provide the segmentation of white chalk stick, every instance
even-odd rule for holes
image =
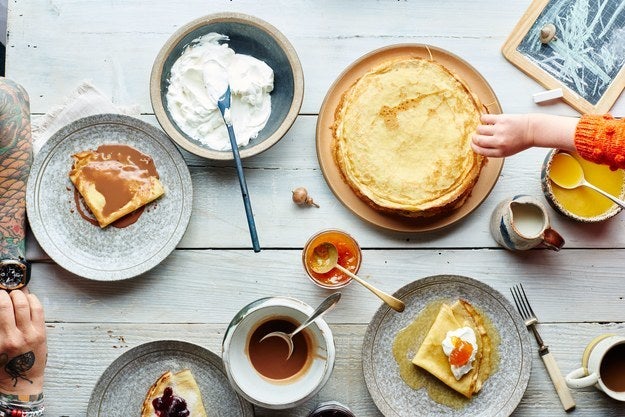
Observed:
[[[552,100],[558,98],[563,97],[563,92],[561,88],[550,90],[549,90],[533,94],[533,99],[535,103],[540,103],[545,101]]]

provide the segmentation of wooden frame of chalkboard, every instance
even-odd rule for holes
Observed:
[[[625,87],[625,3],[621,0],[609,0],[590,2],[583,0],[534,0],[515,27],[502,48],[502,53],[508,60],[548,89],[562,88],[563,100],[581,113],[604,113],[610,110]],[[556,30],[554,38],[547,42],[541,42],[541,30],[548,24],[553,24]]]

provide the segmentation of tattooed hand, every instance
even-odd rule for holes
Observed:
[[[43,308],[37,297],[27,291],[16,290],[9,292],[0,290],[0,392],[5,394],[24,395],[34,395],[42,392],[47,353],[45,326]]]

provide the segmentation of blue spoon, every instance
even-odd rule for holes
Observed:
[[[242,164],[230,115],[231,95],[230,87],[228,84],[226,91],[221,95],[217,101],[217,105],[225,122],[229,136],[237,173],[242,194],[247,220],[252,242],[254,252],[260,252],[261,248],[259,243],[253,214],[243,170]]]

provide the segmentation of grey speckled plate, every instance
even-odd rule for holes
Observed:
[[[173,251],[184,234],[190,218],[192,205],[192,186],[189,171],[179,151],[164,133],[157,128],[140,120],[123,115],[103,114],[80,119],[62,128],[49,139],[36,157],[30,173],[27,188],[27,210],[30,226],[40,245],[53,260],[72,273],[95,280],[108,281],[130,278],[145,272],[158,264]],[[129,145],[152,157],[165,189],[165,195],[149,204],[137,222],[125,228],[108,227],[102,230],[85,220],[76,212],[73,197],[73,186],[68,175],[73,162],[72,155],[80,151],[97,148],[100,144],[119,143]]]
[[[406,308],[403,313],[396,313],[384,304],[375,314],[366,332],[363,345],[363,371],[367,387],[377,407],[386,417],[397,416],[459,417],[463,416],[498,417],[510,415],[518,405],[527,387],[531,369],[531,353],[528,332],[518,313],[502,294],[481,282],[467,277],[451,275],[441,275],[423,278],[401,288],[394,295],[405,302]],[[501,339],[499,347],[500,361],[498,370],[486,381],[480,393],[464,408],[457,410],[437,403],[430,399],[425,389],[413,390],[400,378],[398,367],[392,353],[392,345],[397,333],[410,324],[428,303],[442,299],[451,301],[464,298],[485,313],[499,332]]]
[[[152,384],[166,371],[176,372],[185,369],[190,369],[200,389],[205,408],[209,416],[232,417],[250,417],[254,416],[252,405],[237,395],[230,386],[220,357],[208,350],[190,343],[179,341],[155,341],[138,346],[124,353],[107,368],[93,389],[87,411],[87,417],[118,417],[139,416],[146,393]]]

